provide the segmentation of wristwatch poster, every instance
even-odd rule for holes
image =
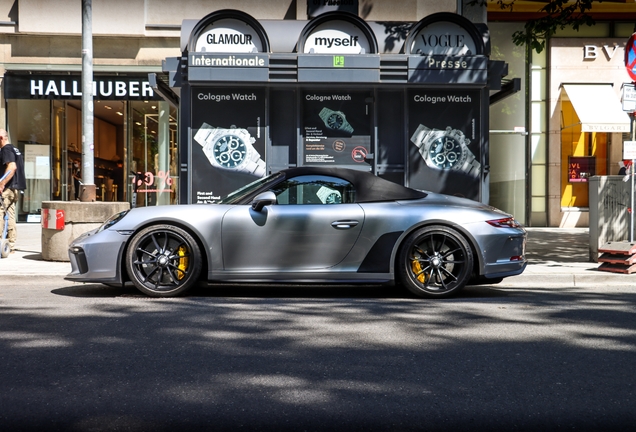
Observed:
[[[262,159],[260,154],[253,146],[255,140],[246,129],[237,127],[233,125],[229,128],[214,127],[204,122],[194,136],[194,141],[201,145],[205,155],[212,166],[222,170],[246,173],[262,178],[265,174],[265,163]]]
[[[444,129],[440,129],[430,128],[420,123],[411,138],[411,142],[419,149],[419,153],[428,167],[437,170],[452,170],[462,172],[474,177],[479,177],[481,170],[481,165],[469,148],[470,141],[461,130],[455,129],[449,126]]]
[[[370,159],[367,155],[373,154],[372,145],[373,93],[368,91],[347,89],[329,90],[319,90],[315,89],[302,92],[302,121],[301,125],[302,135],[302,164],[308,166],[346,166],[364,170],[371,169]]]
[[[325,107],[320,110],[319,116],[327,128],[334,130],[343,132],[347,134],[353,134],[354,130],[352,126],[348,122],[345,115],[342,111],[335,111]]]

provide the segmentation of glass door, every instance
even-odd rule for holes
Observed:
[[[131,101],[129,105],[129,140],[128,152],[130,184],[131,201],[137,206],[163,205],[176,203],[177,198],[176,187],[178,183],[177,172],[177,132],[176,109],[164,101]],[[131,174],[136,172],[136,178]]]

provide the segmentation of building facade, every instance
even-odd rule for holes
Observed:
[[[489,95],[503,94],[501,78],[506,75],[505,62],[489,60],[491,44],[483,7],[469,7],[461,1],[426,2],[352,1],[333,5],[310,1],[252,1],[174,2],[157,0],[92,1],[95,117],[94,156],[97,200],[135,200],[137,205],[195,202],[206,202],[259,174],[291,166],[329,163],[369,170],[402,184],[490,201],[490,179],[502,177],[489,159]],[[28,186],[18,210],[21,221],[38,213],[42,200],[75,200],[81,175],[82,145],[81,117],[81,5],[79,1],[0,0],[0,73],[2,81],[2,119],[12,141],[25,152]],[[228,169],[204,146],[215,137],[230,129],[243,135],[243,144],[253,157],[249,168]],[[439,155],[436,167],[429,142],[434,133],[451,134],[456,156]],[[231,24],[217,31],[213,14],[230,9],[241,18],[222,16]],[[169,82],[173,64],[184,67],[179,85]],[[160,89],[172,83],[176,99]],[[221,52],[233,67],[217,64]],[[151,82],[150,74],[157,74],[159,84]],[[231,51],[209,49],[223,45]],[[248,24],[248,31],[233,27]],[[236,47],[250,45],[247,52]]]
[[[516,2],[514,12],[503,12],[494,4],[488,5],[488,22],[493,42],[493,58],[506,58],[510,66],[510,74],[522,77],[522,91],[491,108],[491,162],[501,168],[496,171],[502,176],[491,178],[491,204],[512,212],[531,226],[576,227],[589,225],[589,176],[617,175],[622,163],[623,142],[630,139],[632,131],[631,120],[621,101],[624,85],[633,83],[624,65],[626,43],[635,30],[636,6],[632,3],[594,3],[591,15],[597,21],[595,26],[560,30],[546,42],[546,49],[539,53],[511,44],[512,34],[523,29],[525,21],[538,16],[536,2]],[[497,135],[493,130],[510,130],[517,126],[527,131],[527,135]]]

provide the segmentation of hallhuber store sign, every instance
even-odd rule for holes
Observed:
[[[3,81],[5,99],[44,99],[57,100],[64,99],[68,100],[81,99],[82,95],[82,89],[81,76],[61,75],[15,75],[7,74]],[[156,96],[147,79],[127,76],[100,76],[94,77],[93,86],[93,95],[96,99],[103,100],[157,100],[161,98]]]

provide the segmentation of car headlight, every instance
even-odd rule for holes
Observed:
[[[98,233],[111,227],[121,220],[129,211],[130,210],[126,210],[112,216],[108,219],[97,229],[96,233]]]

